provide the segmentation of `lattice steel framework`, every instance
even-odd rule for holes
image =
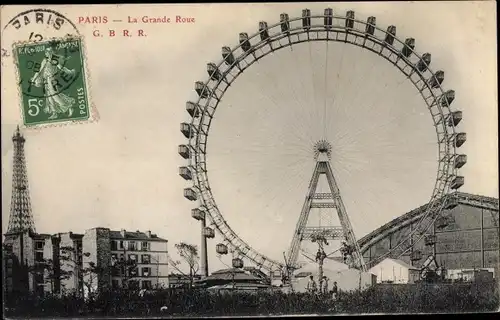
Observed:
[[[284,264],[263,255],[255,250],[243,240],[231,229],[218,208],[209,183],[206,160],[208,135],[213,117],[219,103],[230,86],[242,72],[254,63],[272,52],[301,43],[312,41],[333,41],[358,46],[376,54],[387,60],[403,73],[419,92],[429,111],[436,131],[438,150],[438,168],[434,188],[425,212],[419,219],[418,226],[404,239],[385,255],[376,259],[382,259],[387,256],[399,257],[410,249],[413,242],[419,241],[439,216],[442,209],[449,204],[445,201],[438,201],[452,189],[458,189],[464,182],[464,178],[458,174],[458,170],[464,163],[464,155],[457,154],[457,149],[466,141],[466,133],[456,131],[455,127],[462,119],[461,111],[451,112],[450,105],[456,96],[453,90],[444,91],[441,85],[444,79],[444,71],[433,72],[430,68],[431,54],[418,55],[414,50],[416,40],[410,37],[403,42],[396,37],[396,26],[389,26],[386,31],[376,26],[376,17],[369,17],[366,21],[356,20],[353,11],[348,11],[346,16],[334,15],[331,9],[326,9],[324,15],[311,15],[310,10],[304,9],[301,17],[291,18],[286,13],[280,14],[280,22],[269,26],[266,22],[259,22],[259,30],[256,34],[239,33],[239,44],[233,48],[222,47],[222,60],[217,64],[209,63],[207,69],[209,76],[208,80],[195,82],[195,89],[199,96],[197,102],[188,102],[186,108],[192,121],[181,124],[181,130],[188,140],[188,144],[179,146],[179,152],[183,158],[188,159],[188,166],[179,168],[184,179],[193,181],[193,188],[185,188],[185,198],[201,201],[201,207],[210,221],[210,226],[215,227],[224,239],[224,244],[234,248],[254,264],[267,270],[284,270]]]
[[[330,154],[329,148],[323,149],[317,145],[315,152],[317,162],[311,178],[306,196],[287,255],[287,266],[294,268],[298,268],[297,263],[299,252],[301,242],[306,240],[315,241],[315,236],[325,240],[346,240],[346,243],[354,249],[352,255],[355,267],[362,270],[366,270],[361,251],[357,241],[345,207],[342,199],[341,194],[329,162]],[[327,208],[336,210],[341,226],[328,225],[315,227],[308,227],[307,222],[312,208]],[[330,191],[329,193],[316,193],[319,179],[323,174],[326,177]],[[317,202],[317,200],[322,200],[322,202]],[[321,157],[322,152],[325,156]]]
[[[7,234],[27,231],[36,232],[34,220],[32,215],[32,211],[30,198],[24,147],[25,139],[20,131],[18,126],[12,138],[14,148],[13,167],[12,192],[9,223],[8,226]]]

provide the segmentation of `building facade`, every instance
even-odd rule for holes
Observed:
[[[445,220],[438,219],[430,229],[429,234],[420,240],[414,242],[412,249],[402,256],[397,258],[414,267],[420,268],[429,256],[433,255],[439,266],[448,269],[456,270],[474,268],[486,269],[490,268],[494,269],[494,276],[498,275],[500,264],[499,255],[500,251],[499,240],[500,235],[499,220],[499,199],[458,192],[451,195],[457,198],[458,206],[444,212]],[[422,206],[386,224],[359,240],[360,245],[364,258],[368,261],[380,256],[387,252],[402,239],[408,236],[415,227],[419,217],[425,212],[426,206]]]
[[[98,272],[84,275],[84,282],[88,284],[86,291],[93,290],[103,286],[117,288],[121,287],[146,289],[168,287],[168,241],[148,231],[144,232],[137,231],[133,232],[124,230],[116,231],[105,228],[95,228],[86,231],[83,237],[83,246],[84,250],[83,261],[85,268],[95,267]]]
[[[376,276],[377,283],[388,283],[401,284],[414,283],[420,281],[420,269],[411,266],[403,261],[396,259],[386,258],[372,268],[368,271]]]
[[[148,232],[113,231],[106,228],[95,228],[86,231],[84,235],[70,232],[51,235],[47,234],[38,234],[31,232],[22,232],[7,234],[4,243],[2,253],[3,257],[4,291],[7,295],[14,292],[21,293],[31,292],[42,295],[49,292],[54,294],[73,292],[83,295],[89,292],[94,292],[100,288],[120,287],[137,288],[147,288],[168,287],[168,241]]]

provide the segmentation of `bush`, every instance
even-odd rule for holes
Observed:
[[[334,302],[328,297],[299,293],[265,292],[254,294],[241,292],[227,293],[210,293],[204,290],[178,291],[174,289],[166,289],[149,292],[140,297],[136,291],[104,291],[92,298],[86,300],[74,294],[70,294],[62,296],[48,295],[42,298],[31,295],[25,295],[14,298],[10,297],[5,303],[7,317],[22,317],[45,316],[49,317],[94,316],[121,316],[212,315],[257,315],[349,313],[399,313],[454,312],[489,311],[498,309],[499,303],[498,285],[493,284],[425,284],[401,285],[381,284],[364,291],[340,292],[338,300]],[[159,311],[163,305],[168,308],[166,314]]]

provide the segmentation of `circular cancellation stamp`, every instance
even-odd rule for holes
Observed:
[[[24,126],[29,127],[41,127],[73,123],[88,122],[97,119],[97,113],[91,102],[89,91],[89,75],[87,66],[84,39],[79,33],[75,25],[63,15],[50,9],[35,9],[19,13],[6,24],[2,31],[2,68],[6,67],[4,61],[7,55],[13,62],[12,67],[15,78],[11,77],[10,82],[17,89]],[[8,50],[4,47],[10,43]]]

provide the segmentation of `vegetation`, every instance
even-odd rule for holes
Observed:
[[[34,296],[16,297],[7,297],[5,304],[7,317],[33,317],[48,316],[52,317],[91,316],[116,316],[125,315],[129,316],[210,315],[236,315],[247,314],[252,315],[354,313],[468,312],[497,310],[499,306],[499,298],[498,285],[494,283],[483,284],[468,284],[453,284],[380,285],[361,292],[340,292],[338,300],[333,302],[328,296],[319,296],[302,293],[262,292],[258,294],[242,293],[210,293],[204,290],[182,290],[166,289],[144,292],[120,289],[116,291],[103,291],[86,300],[75,294],[61,295],[50,295],[40,299]]]
[[[194,279],[196,275],[199,270],[199,259],[198,250],[197,246],[191,244],[180,242],[181,243],[175,244],[175,246],[180,256],[187,264],[189,268],[190,287],[192,287]],[[178,270],[180,269],[175,268]]]

